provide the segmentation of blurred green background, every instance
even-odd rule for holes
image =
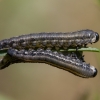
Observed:
[[[31,33],[38,32],[67,32],[79,30],[84,29],[90,29],[100,33],[100,5],[99,0],[46,0],[0,0],[0,40],[14,36]],[[0,100],[100,100],[100,54],[98,53],[85,53],[85,60],[93,65],[98,69],[98,73],[96,77],[95,78],[85,79],[75,76],[72,74],[68,72],[51,66],[46,64],[15,64],[5,69],[0,71]],[[92,45],[93,46],[97,48],[100,48],[100,42],[97,43]]]

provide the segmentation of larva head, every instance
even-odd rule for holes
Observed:
[[[94,66],[92,66],[90,67],[93,72],[93,76],[94,78],[97,74],[97,70],[98,69],[94,68]]]
[[[94,43],[98,41],[99,39],[99,34],[98,33],[91,30],[86,30],[86,34],[87,34],[91,41],[91,43]]]
[[[95,32],[95,38],[96,38],[94,42],[94,43],[98,41],[99,39],[99,34]]]

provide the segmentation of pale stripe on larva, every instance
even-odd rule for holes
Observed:
[[[62,32],[55,33],[51,32],[50,34],[50,32],[48,33],[42,32],[44,33],[35,33],[26,35],[22,35],[17,37],[14,37],[9,39],[5,39],[0,41],[0,50],[12,48],[20,49],[25,48],[23,49],[34,48],[54,48],[52,47],[57,48],[62,48],[64,49],[70,46],[72,47],[81,46],[81,47],[89,43],[93,43],[98,41],[99,40],[99,36],[98,33],[95,32],[91,30],[86,29],[88,30],[83,30],[74,32],[60,33]]]
[[[13,63],[24,62],[38,63],[40,62],[49,64],[61,69],[63,69],[72,73],[78,76],[85,78],[93,77],[96,76],[97,72],[97,70],[93,67],[95,66],[92,66],[88,64],[87,64],[83,61],[82,54],[79,52],[71,52],[67,54],[67,53],[64,55],[60,53],[56,52],[52,52],[51,50],[44,50],[40,49],[36,51],[34,50],[22,50],[10,49],[9,48],[8,53],[5,58],[6,59],[1,60],[0,67],[1,65],[1,69],[4,68]]]

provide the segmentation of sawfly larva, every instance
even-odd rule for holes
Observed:
[[[11,64],[16,63],[22,63],[22,62],[26,63],[30,62],[31,63],[46,63],[50,65],[54,66],[58,68],[63,69],[72,73],[76,75],[84,78],[88,78],[96,76],[97,72],[96,68],[94,68],[94,66],[89,65],[91,64],[86,64],[86,62],[85,62],[83,57],[82,56],[82,52],[72,52],[64,54],[56,52],[57,51],[52,52],[51,50],[46,50],[38,49],[37,51],[35,50],[31,50],[33,49],[26,51],[28,50],[22,50],[10,49],[9,48],[8,53],[5,58],[6,59],[1,60],[1,65],[0,63],[1,69],[7,67]],[[7,56],[8,54],[9,56],[9,57]]]

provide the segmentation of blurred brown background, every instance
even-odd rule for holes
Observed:
[[[0,0],[0,40],[14,36],[31,33],[34,32],[67,32],[79,30],[84,29],[91,29],[99,33],[100,33],[100,5],[98,0]],[[15,64],[5,69],[0,71],[0,100],[100,100],[100,54],[98,53],[85,53],[85,60],[93,65],[98,69],[98,73],[96,77],[95,78],[85,79],[75,76],[72,74],[66,71],[50,66],[46,64]],[[100,42],[97,43],[92,45],[95,47],[100,48]]]

